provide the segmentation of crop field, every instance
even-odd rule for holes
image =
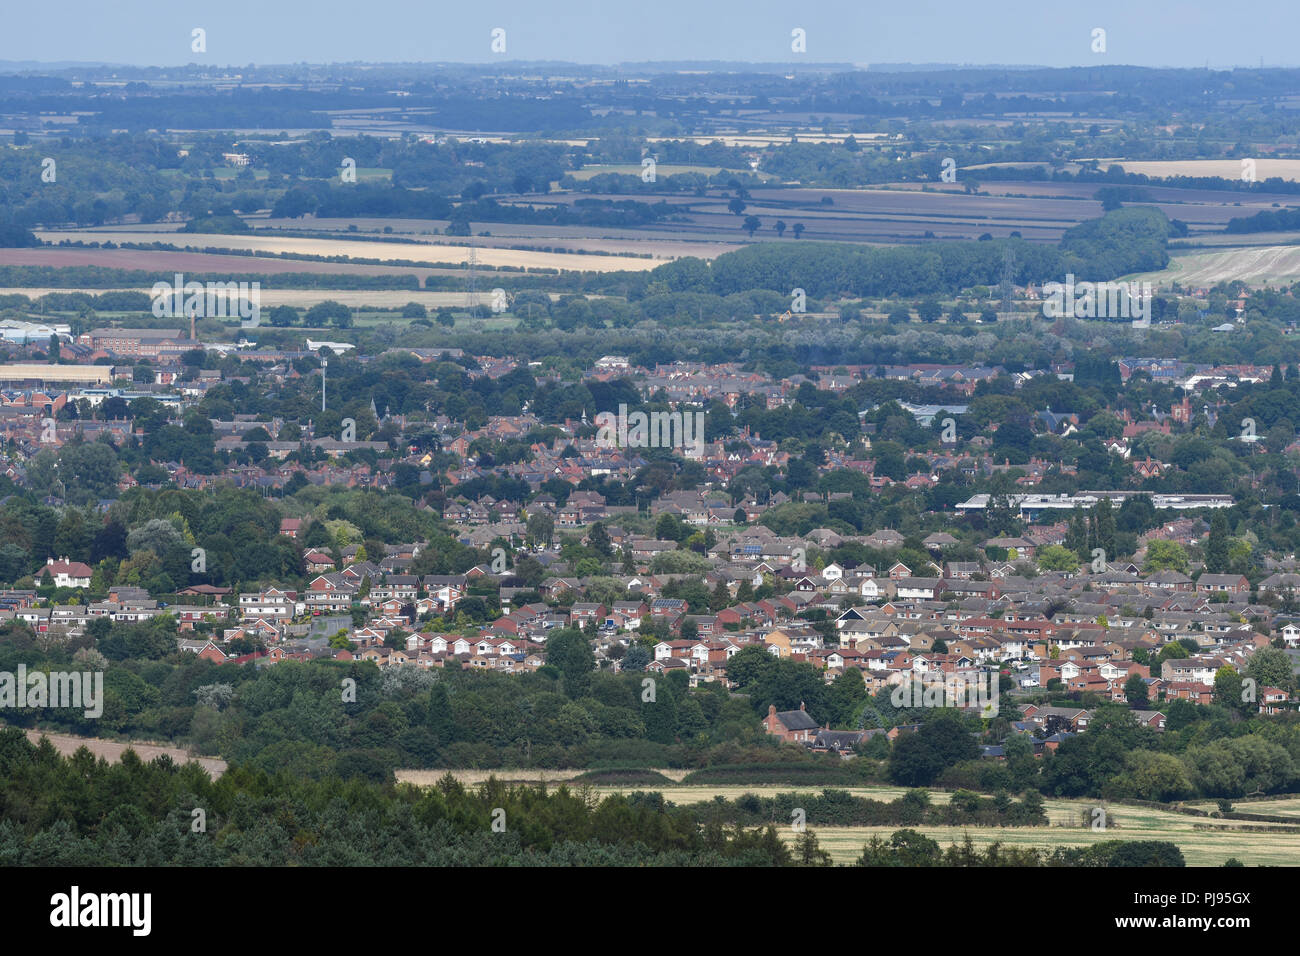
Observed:
[[[1219,282],[1239,280],[1253,286],[1288,284],[1300,281],[1300,246],[1279,246],[1275,245],[1228,249],[1221,251],[1191,253],[1173,256],[1167,269],[1132,277],[1161,286],[1177,282],[1186,287],[1209,287]]]
[[[570,173],[576,181],[584,181],[600,174],[609,173],[642,176],[642,166],[638,164],[630,164],[591,165]],[[659,163],[655,166],[656,176],[667,176],[694,173],[710,176],[726,171],[742,172],[738,170],[727,170],[723,167],[715,166],[674,164]],[[761,179],[770,179],[776,178],[770,174],[756,173]],[[745,174],[751,174],[746,169]]]
[[[200,249],[227,249],[258,252],[303,254],[385,260],[403,260],[436,264],[460,264],[469,261],[468,245],[428,241],[421,243],[390,243],[352,239],[312,238],[132,231],[129,241],[169,243],[181,248]],[[628,256],[555,253],[492,247],[477,243],[477,261],[484,265],[600,272],[653,269],[661,260]],[[114,234],[96,230],[40,231],[36,234],[45,242],[73,241],[101,242],[113,239]]]
[[[1247,865],[1300,865],[1300,826],[1277,833],[1279,825],[1198,817],[1167,810],[1121,804],[1107,804],[1109,826],[1099,831],[1082,825],[1098,801],[1049,798],[1044,802],[1050,825],[1041,827],[915,826],[916,830],[937,841],[944,848],[969,836],[981,848],[993,843],[1032,847],[1086,846],[1107,840],[1162,840],[1177,843],[1190,866],[1218,866],[1234,857]],[[661,793],[667,801],[680,805],[711,801],[718,796],[732,801],[748,793],[767,798],[794,791],[819,793],[822,788],[779,785],[620,786],[601,784],[591,787],[593,793],[604,795],[642,790]],[[874,835],[886,839],[902,826],[836,827],[810,824],[822,848],[830,852],[835,863],[852,863],[861,855],[863,845]],[[553,785],[573,780],[576,771],[452,771],[455,778],[468,785],[479,785],[490,777],[518,782],[546,782]],[[1300,797],[1238,805],[1242,811],[1295,815],[1300,824]],[[906,788],[887,786],[835,787],[862,798],[890,801],[902,797]],[[398,770],[398,780],[424,786],[433,785],[446,771]],[[932,804],[945,805],[952,795],[943,791],[929,791]],[[796,835],[783,821],[775,821],[784,840],[792,843]],[[659,770],[678,781],[687,771]],[[1207,802],[1204,809],[1217,809],[1215,802]]]
[[[1176,843],[1189,866],[1220,866],[1232,857],[1249,866],[1294,866],[1300,863],[1300,827],[1293,833],[1268,832],[1243,828],[1197,829],[1193,817],[1181,817],[1186,823],[1145,820],[1129,817],[1132,826],[1095,831],[1079,827],[1041,827],[1011,828],[918,826],[912,828],[938,842],[943,849],[970,836],[973,843],[982,848],[994,843],[1052,849],[1057,846],[1082,847],[1109,840],[1161,840]],[[898,827],[810,827],[816,834],[821,848],[829,852],[836,864],[852,863],[860,856],[864,845],[874,835],[886,840]],[[786,843],[792,843],[797,835],[788,827],[780,827],[780,832]]]
[[[733,132],[692,138],[697,144],[704,145],[714,142],[720,142],[729,148],[763,148],[790,142],[790,132],[776,133],[750,132],[741,133]],[[798,132],[799,143],[841,143],[851,135],[859,142],[888,139],[891,134],[885,133],[826,133],[807,131]],[[679,141],[692,137],[648,138],[647,142],[661,142],[667,139]]]
[[[335,301],[354,309],[398,309],[410,302],[416,302],[431,310],[441,308],[465,309],[467,293],[455,291],[303,289],[261,289],[260,294],[260,307],[265,310],[280,305],[288,305],[302,309],[326,301]],[[55,287],[0,287],[0,295],[19,294],[34,300],[49,293],[85,292],[94,295],[110,291],[136,291],[148,294],[151,289],[147,286],[133,287],[116,287],[112,289]],[[410,321],[392,313],[377,312],[369,316],[363,311],[358,321],[363,325],[368,321],[406,323]],[[487,303],[489,292],[480,293],[481,304]],[[514,319],[508,318],[502,320],[505,326],[514,326]]]
[[[0,266],[45,266],[59,268],[90,266],[154,273],[169,279],[174,272],[226,275],[272,275],[290,273],[349,276],[354,275],[412,275],[422,280],[424,276],[455,270],[437,270],[426,267],[324,262],[309,260],[253,257],[200,252],[56,247],[0,249]],[[99,241],[118,240],[111,236],[101,236]]]
[[[1233,809],[1238,812],[1256,814],[1296,817],[1300,822],[1300,797],[1288,796],[1262,800],[1233,801]],[[1200,809],[1208,811],[1214,811],[1218,809],[1218,801],[1207,801],[1188,805]]]
[[[1101,166],[1119,165],[1127,172],[1141,174],[1153,177],[1215,177],[1236,180],[1241,178],[1243,170],[1242,161],[1237,159],[1178,160],[1174,161],[1131,161],[1102,159]],[[1271,178],[1278,178],[1289,181],[1300,181],[1300,160],[1256,158],[1255,163],[1256,180],[1262,181]]]

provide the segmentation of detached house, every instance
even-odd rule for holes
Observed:
[[[90,587],[93,570],[84,563],[70,561],[65,557],[58,561],[50,557],[39,575],[43,577],[47,577],[58,587],[86,588]]]
[[[806,712],[803,702],[797,711],[777,712],[774,705],[770,705],[768,714],[764,721],[764,726],[767,733],[789,742],[807,743],[812,741],[820,729],[818,725]]]

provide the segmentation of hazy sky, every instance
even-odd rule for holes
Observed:
[[[1296,37],[1300,25],[1300,5],[1293,0],[1252,0],[1238,5],[1217,0],[1091,0],[1087,4],[1056,0],[890,0],[802,0],[638,0],[619,2],[584,0],[316,0],[63,0],[56,4],[8,2],[0,25],[0,60],[93,61],[149,65],[375,61],[561,60],[601,64],[645,60],[799,61],[791,49],[791,30],[806,30],[806,59],[858,63],[925,62],[1069,65],[1230,66],[1300,66]],[[506,29],[506,56],[492,54],[490,32],[497,26]],[[199,26],[207,31],[207,54],[191,52],[191,30]],[[1106,53],[1092,52],[1092,30],[1106,29]]]

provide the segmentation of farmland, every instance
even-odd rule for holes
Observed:
[[[967,835],[981,849],[995,842],[1028,847],[1087,846],[1107,840],[1163,840],[1178,844],[1190,866],[1219,866],[1233,857],[1249,865],[1291,865],[1300,851],[1300,825],[1279,833],[1276,825],[1200,817],[1162,809],[1095,801],[1047,798],[1048,827],[961,827],[920,825],[913,828],[945,846],[964,841]],[[619,786],[596,784],[589,789],[598,796],[651,789],[676,805],[705,803],[719,798],[733,801],[749,793],[764,799],[790,793],[795,787],[775,785],[749,786],[729,785]],[[854,863],[871,836],[887,839],[899,826],[843,827],[812,825],[822,848],[830,852],[836,864]],[[479,786],[492,776],[502,781],[572,785],[576,772],[527,770],[475,771],[458,770],[451,774],[465,786]],[[1300,824],[1300,797],[1242,804],[1237,809],[1250,812],[1295,816]],[[835,787],[859,798],[890,801],[902,798],[907,788],[887,786]],[[397,780],[426,787],[435,784],[447,771],[403,771],[397,771]],[[1086,825],[1096,805],[1106,806],[1108,826],[1095,830]],[[950,800],[950,792],[929,790],[930,801],[941,806]],[[789,844],[798,835],[783,821],[777,820],[778,830]],[[680,779],[686,771],[658,770],[661,774]],[[1214,810],[1218,804],[1207,802],[1193,805],[1203,810]]]
[[[388,243],[360,240],[138,231],[131,233],[128,241],[143,243],[168,243],[181,248],[202,250],[223,249],[270,253],[284,253],[386,260],[425,261],[431,264],[461,264],[469,261],[469,246],[465,243]],[[485,246],[477,244],[477,260],[483,265],[599,272],[651,269],[660,262],[647,258],[542,252]],[[114,239],[113,234],[93,230],[43,231],[36,233],[43,241],[102,242]]]
[[[1164,287],[1176,282],[1186,288],[1209,287],[1221,282],[1240,280],[1251,286],[1289,284],[1300,280],[1300,246],[1258,246],[1211,252],[1199,252],[1173,256],[1167,269],[1134,277]]]

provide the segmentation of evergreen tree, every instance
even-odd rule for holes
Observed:
[[[1227,519],[1222,510],[1217,510],[1212,517],[1208,539],[1205,548],[1205,566],[1207,571],[1211,573],[1226,573],[1229,562],[1228,532]]]

